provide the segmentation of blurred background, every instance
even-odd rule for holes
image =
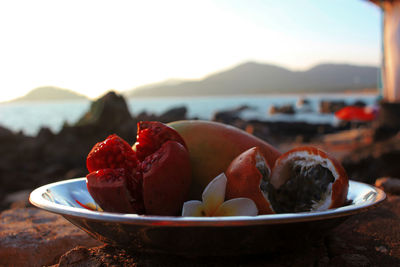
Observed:
[[[133,144],[136,137],[136,123],[141,120],[156,120],[167,122],[182,119],[199,119],[219,121],[239,127],[271,143],[283,152],[295,146],[306,144],[316,145],[332,153],[341,161],[353,179],[371,183],[382,177],[400,177],[400,170],[397,164],[400,152],[397,117],[397,99],[386,99],[388,79],[384,67],[388,60],[384,47],[386,40],[384,36],[389,3],[395,5],[396,1],[339,0],[333,1],[305,0],[274,1],[270,0],[239,1],[217,0],[193,1],[27,1],[17,0],[0,3],[0,103],[0,192],[1,208],[26,204],[27,194],[35,187],[49,182],[86,175],[85,158],[93,145],[113,132],[118,134]]]
[[[1,105],[0,123],[13,130],[33,135],[44,125],[55,131],[59,131],[65,121],[73,123],[88,109],[90,102],[112,89],[124,95],[132,112],[150,111],[159,114],[176,105],[188,105],[188,115],[210,120],[214,111],[244,105],[255,106],[252,111],[245,112],[245,117],[266,118],[272,105],[294,104],[311,94],[309,111],[318,112],[318,101],[326,98],[364,100],[371,105],[377,95],[379,71],[382,56],[381,41],[381,10],[367,1],[356,0],[320,1],[315,0],[299,1],[200,1],[120,1],[113,3],[106,1],[65,2],[59,1],[17,1],[10,3],[2,3],[0,10],[2,43],[0,53],[1,62],[0,101],[8,102]],[[289,119],[314,120],[332,122],[332,117],[310,116],[295,116]],[[343,95],[326,95],[330,93]]]

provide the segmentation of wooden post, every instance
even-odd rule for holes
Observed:
[[[383,61],[382,65],[383,75],[383,101],[393,103],[400,103],[400,0],[369,0],[383,9]]]
[[[382,101],[380,104],[380,109],[375,131],[374,138],[377,141],[391,137],[400,131],[400,0],[369,0],[383,9],[383,49],[382,72],[383,90]]]

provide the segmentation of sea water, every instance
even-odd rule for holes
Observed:
[[[252,119],[280,121],[303,121],[311,123],[335,123],[336,120],[333,114],[323,114],[319,113],[319,105],[321,100],[343,100],[350,105],[359,99],[369,105],[374,105],[377,99],[377,95],[371,94],[313,94],[311,95],[256,95],[197,97],[158,97],[127,99],[129,109],[133,116],[145,111],[159,115],[171,108],[185,106],[188,111],[187,117],[191,118],[196,117],[200,119],[211,119],[215,111],[228,110],[232,109],[245,105],[250,107],[240,114],[245,119]],[[82,100],[76,101],[24,102],[4,103],[0,104],[0,125],[16,132],[21,131],[25,134],[30,135],[36,135],[41,127],[47,127],[56,133],[61,129],[64,123],[73,124],[89,110],[91,101]],[[284,114],[272,115],[268,113],[271,106],[296,105],[301,99],[306,99],[309,103],[306,109],[299,108],[295,115],[282,115]]]

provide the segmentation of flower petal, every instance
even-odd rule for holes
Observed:
[[[208,216],[213,216],[214,213],[218,208],[224,201],[225,197],[225,193],[227,181],[227,179],[224,173],[221,173],[221,174],[214,178],[207,186],[204,190],[202,197],[204,208],[207,215]]]
[[[197,200],[190,200],[192,201],[188,201],[183,204],[182,215],[183,216],[199,217],[206,216],[202,202]]]
[[[223,203],[218,209],[215,213],[214,216],[255,216],[258,214],[258,210],[256,205],[253,200],[246,198],[234,198],[236,199],[231,199]]]

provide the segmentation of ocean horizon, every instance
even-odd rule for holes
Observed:
[[[349,104],[362,100],[365,104],[370,106],[375,105],[378,99],[378,95],[370,93],[347,93],[341,94],[335,93],[331,94],[323,93],[318,94],[283,94],[216,96],[176,97],[150,97],[130,98],[126,99],[130,111],[133,116],[143,112],[159,115],[173,108],[185,106],[188,110],[187,117],[207,120],[211,119],[214,113],[218,111],[233,109],[245,105],[251,107],[241,113],[243,119],[254,119],[270,121],[302,121],[310,123],[326,123],[333,124],[337,122],[333,114],[321,114],[319,111],[319,103],[324,100],[342,100]],[[60,131],[64,123],[73,124],[77,122],[89,109],[92,101],[88,100],[71,100],[67,101],[48,101],[18,102],[0,103],[0,126],[5,127],[15,132],[22,132],[27,135],[33,136],[37,134],[42,127],[47,127],[55,133]],[[292,115],[278,114],[273,115],[269,114],[269,109],[273,106],[282,106],[285,105],[293,105],[296,109],[297,113]],[[308,105],[306,108],[297,106],[304,99],[308,100]]]

